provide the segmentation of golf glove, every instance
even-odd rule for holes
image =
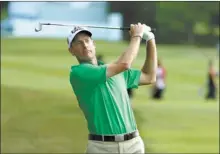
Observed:
[[[148,41],[155,38],[154,34],[151,32],[149,31],[152,29],[148,26],[146,26],[144,30],[143,39],[146,40],[147,43]]]

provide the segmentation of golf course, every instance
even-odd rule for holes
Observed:
[[[77,65],[76,57],[72,57],[67,48],[66,39],[1,38],[1,153],[82,153],[86,150],[88,130],[86,122],[77,101],[69,82],[69,73],[71,65]],[[144,141],[147,153],[219,153],[219,98],[215,101],[207,101],[204,99],[209,56],[215,59],[215,65],[217,70],[219,61],[216,54],[216,47],[200,47],[184,45],[157,45],[158,56],[167,70],[166,88],[164,100],[158,101],[152,100],[150,97],[151,86],[142,86],[135,90],[133,100],[131,101],[140,134]],[[109,42],[96,40],[96,46],[97,54],[102,54],[106,63],[114,61],[127,48],[128,42]],[[146,52],[144,44],[142,44],[138,55],[133,64],[132,68],[141,68],[144,62]]]

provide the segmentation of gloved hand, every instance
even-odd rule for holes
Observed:
[[[143,39],[146,40],[147,43],[148,41],[155,38],[154,34],[151,32],[150,33],[151,28],[149,26],[145,26],[144,29]]]

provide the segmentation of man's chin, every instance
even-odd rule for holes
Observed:
[[[85,56],[81,58],[82,60],[86,61],[90,61],[95,58],[94,57],[94,56]]]

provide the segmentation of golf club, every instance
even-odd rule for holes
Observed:
[[[74,27],[78,26],[81,27],[94,28],[98,28],[109,29],[124,30],[128,30],[126,31],[130,30],[130,27],[115,27],[101,26],[83,25],[78,25],[66,24],[62,24],[48,23],[38,23],[37,27],[35,28],[35,32],[37,32],[41,31],[44,25],[48,25],[59,26],[67,26]],[[150,32],[154,32],[157,30],[154,28],[150,30],[152,31]]]

